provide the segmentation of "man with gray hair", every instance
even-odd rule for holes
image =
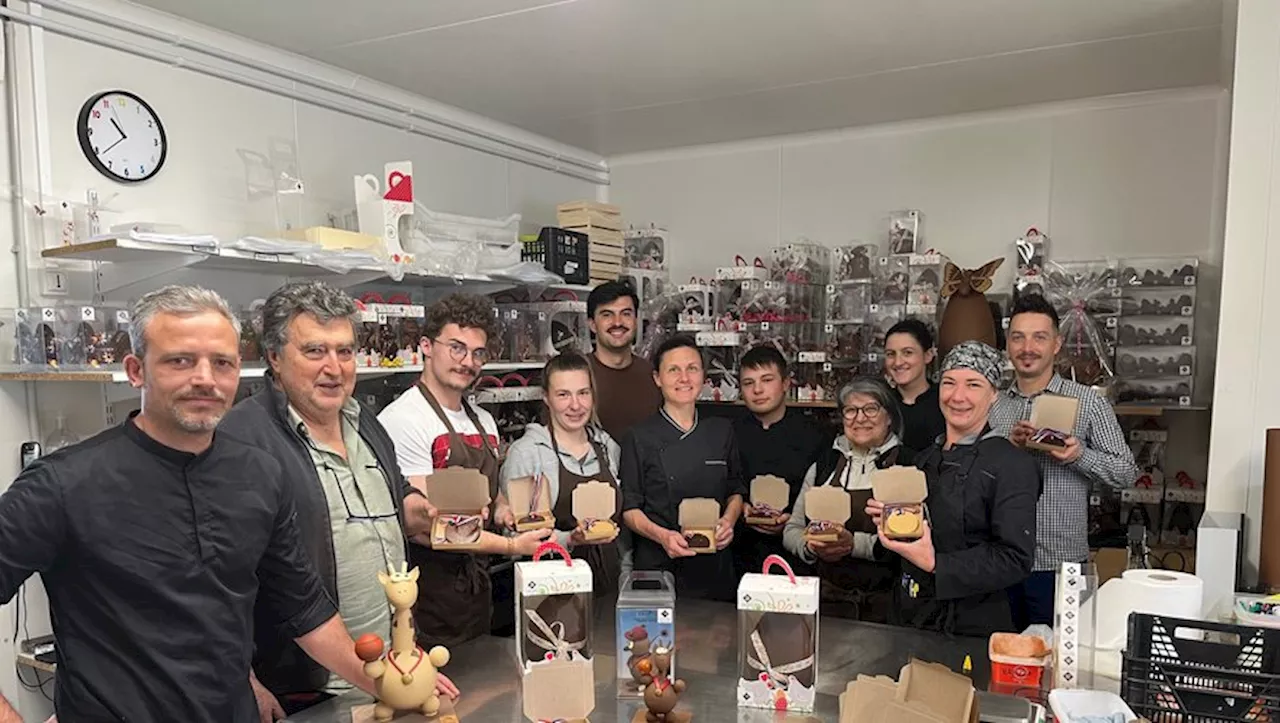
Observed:
[[[168,286],[144,295],[135,305],[131,330],[133,351],[123,362],[131,384],[142,391],[141,410],[122,423],[80,443],[56,451],[27,467],[0,500],[0,602],[8,602],[31,574],[40,573],[48,596],[57,644],[58,683],[54,711],[63,720],[179,720],[206,723],[249,723],[259,719],[248,679],[254,607],[267,611],[272,625],[287,632],[309,656],[372,691],[335,608],[299,543],[292,489],[284,483],[281,466],[267,453],[215,431],[239,385],[239,325],[217,293],[194,287]],[[18,717],[0,697],[0,721]]]
[[[429,530],[433,511],[424,498],[408,485],[397,463],[394,445],[375,416],[353,397],[356,380],[356,304],[345,292],[318,281],[298,281],[286,284],[271,294],[263,307],[262,343],[269,366],[265,389],[235,406],[220,426],[220,431],[268,452],[281,466],[297,502],[301,542],[318,568],[323,587],[336,602],[351,637],[372,633],[384,639],[391,637],[391,617],[384,590],[374,574],[377,570],[398,569],[406,562],[407,537]],[[255,633],[254,686],[263,720],[292,713],[317,702],[321,693],[338,694],[352,687],[344,678],[323,669],[297,648],[287,632],[267,623],[267,610],[259,608]],[[442,678],[441,692],[456,694],[447,678]]]

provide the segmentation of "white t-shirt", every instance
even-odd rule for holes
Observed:
[[[405,477],[429,475],[435,470],[449,466],[449,433],[444,423],[433,410],[419,389],[413,386],[381,411],[377,417],[394,443],[398,463]],[[441,405],[453,428],[471,448],[480,449],[484,446],[480,434],[463,409],[455,411]],[[483,427],[491,448],[497,451],[499,440],[497,426],[492,414],[477,406],[472,406]],[[460,464],[460,460],[454,460],[454,464]]]

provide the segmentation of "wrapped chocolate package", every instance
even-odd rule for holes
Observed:
[[[1115,299],[1115,285],[1114,272],[1106,261],[1090,265],[1081,263],[1070,267],[1050,262],[1046,267],[1044,277],[1046,298],[1059,312],[1062,347],[1056,363],[1057,370],[1063,377],[1088,386],[1107,386],[1114,377],[1111,347],[1106,341],[1097,320],[1090,312],[1104,310],[1107,301]]]
[[[515,563],[515,612],[517,628],[516,649],[522,674],[527,675],[533,668],[554,663],[589,662],[593,656],[592,573],[586,560],[573,559],[563,547],[556,543],[546,543],[539,547],[531,562]]]
[[[740,580],[737,598],[739,625],[739,667],[738,696],[739,706],[787,712],[808,713],[814,709],[818,659],[818,628],[819,580],[815,577],[797,577],[786,562],[777,555],[766,558],[762,574],[746,573]],[[786,575],[769,575],[773,567],[780,567]]]

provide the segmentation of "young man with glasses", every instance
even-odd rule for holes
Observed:
[[[488,479],[490,496],[495,502],[485,514],[504,527],[514,526],[509,509],[498,495],[499,468],[497,424],[490,413],[465,401],[464,395],[488,361],[487,342],[494,331],[492,305],[481,296],[453,293],[428,307],[421,345],[425,368],[416,384],[386,407],[378,417],[394,442],[397,459],[410,484],[425,496],[427,475],[451,465],[478,470]],[[483,530],[476,552],[452,552],[430,549],[428,534],[413,539],[409,551],[409,563],[421,569],[418,581],[420,593],[414,616],[419,644],[453,646],[491,632],[492,599],[485,555],[530,555],[553,531],[541,530],[505,537]]]
[[[221,424],[220,431],[265,450],[282,465],[296,497],[301,541],[316,565],[327,594],[338,603],[340,615],[353,638],[369,632],[388,639],[392,628],[384,589],[374,576],[377,570],[398,569],[407,559],[407,536],[429,531],[433,512],[423,496],[413,495],[398,466],[392,441],[371,411],[365,409],[352,397],[356,380],[354,317],[357,306],[344,292],[317,281],[292,282],[275,291],[263,305],[263,346],[269,365],[265,389],[235,406]],[[350,684],[312,662],[284,632],[266,622],[267,610],[256,612],[253,686],[263,720],[290,714],[324,698],[350,689]],[[442,692],[455,693],[446,679]]]

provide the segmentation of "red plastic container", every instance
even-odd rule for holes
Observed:
[[[988,657],[991,663],[991,690],[999,692],[1012,692],[1017,689],[1032,688],[1039,689],[1045,669],[1051,656],[1047,655],[1042,658],[1025,658],[996,654],[989,643]]]

